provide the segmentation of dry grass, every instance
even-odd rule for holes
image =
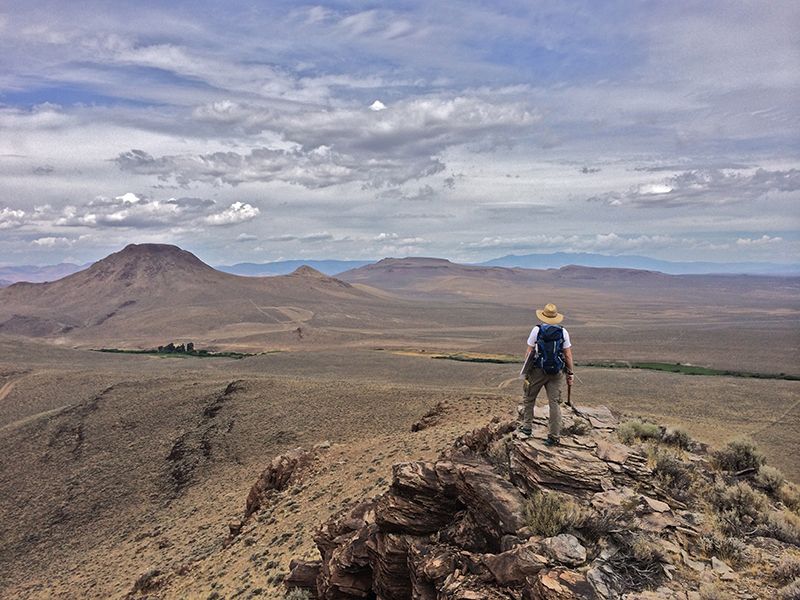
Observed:
[[[699,594],[701,600],[735,600],[735,597],[730,593],[720,588],[718,583],[705,583],[700,586]]]
[[[800,579],[795,579],[794,581],[779,589],[777,593],[777,600],[800,600]]]
[[[782,585],[786,585],[792,581],[800,577],[800,558],[793,556],[788,556],[783,558],[779,564],[773,569],[773,577],[776,583]]]

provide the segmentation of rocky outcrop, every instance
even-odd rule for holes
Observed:
[[[247,498],[244,518],[246,519],[260,508],[272,493],[285,490],[295,473],[309,464],[313,459],[313,454],[301,448],[297,448],[273,459],[270,464],[251,488]]]
[[[416,461],[394,465],[391,485],[383,495],[365,501],[321,526],[315,537],[321,560],[311,562],[293,561],[286,586],[304,588],[316,599],[335,600],[370,598],[385,600],[528,600],[686,598],[687,573],[717,578],[719,582],[736,582],[739,574],[723,560],[699,550],[704,515],[686,509],[681,490],[663,491],[664,482],[652,468],[661,449],[651,450],[649,461],[643,444],[621,444],[614,433],[618,421],[607,409],[575,407],[566,420],[580,419],[591,424],[571,429],[582,433],[564,436],[559,447],[544,446],[547,430],[541,418],[533,436],[519,439],[512,434],[514,423],[498,421],[464,435],[434,461]],[[710,481],[710,466],[702,450],[680,452],[688,468],[702,467]],[[284,462],[274,463],[269,480],[278,479]]]

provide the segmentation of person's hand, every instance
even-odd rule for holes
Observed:
[[[571,387],[573,385],[574,379],[574,373],[567,373],[566,376],[566,381],[567,385]]]

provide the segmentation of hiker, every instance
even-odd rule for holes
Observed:
[[[524,403],[523,420],[518,432],[525,436],[531,436],[535,401],[540,390],[544,386],[549,402],[549,434],[544,444],[551,446],[559,444],[561,428],[561,400],[563,383],[565,379],[568,387],[572,386],[574,376],[571,343],[568,331],[559,325],[565,316],[559,313],[555,304],[547,304],[543,310],[535,310],[540,323],[533,328],[528,338],[524,365],[520,374],[524,379]]]

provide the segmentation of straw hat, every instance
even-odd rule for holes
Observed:
[[[543,323],[552,324],[554,325],[560,323],[563,319],[565,315],[558,313],[556,304],[548,303],[543,310],[536,310],[536,315]]]

